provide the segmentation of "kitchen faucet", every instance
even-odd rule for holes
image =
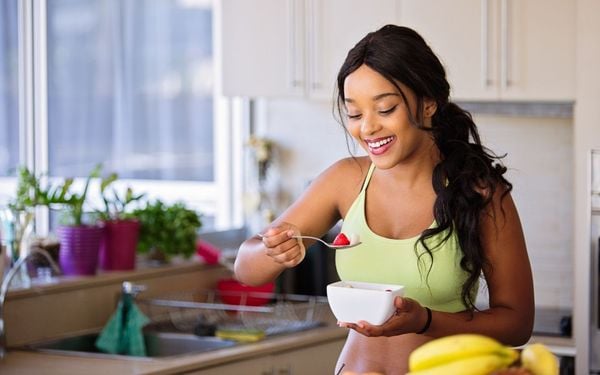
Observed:
[[[12,268],[8,272],[2,281],[0,288],[0,359],[4,358],[6,351],[6,333],[3,314],[5,299],[12,280],[22,266],[26,264],[27,259],[34,254],[39,254],[45,257],[56,274],[60,274],[61,273],[60,269],[56,263],[44,249],[31,249],[28,254],[18,259]]]

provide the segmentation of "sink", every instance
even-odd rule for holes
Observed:
[[[146,347],[147,357],[164,357],[188,354],[193,354],[235,346],[237,342],[229,340],[225,340],[210,336],[197,336],[192,334],[178,333],[165,333],[145,332],[144,336]],[[26,349],[31,350],[81,356],[97,356],[101,357],[114,355],[101,352],[95,347],[95,342],[98,337],[99,333],[93,333],[34,344],[29,345]],[[139,359],[141,357],[127,356],[128,357]]]

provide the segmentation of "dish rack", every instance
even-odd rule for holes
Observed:
[[[175,330],[180,332],[201,334],[199,330],[210,328],[215,329],[256,330],[262,331],[267,336],[304,330],[324,325],[329,311],[327,297],[290,294],[248,292],[219,292],[215,290],[198,290],[172,293],[166,295],[147,298],[137,297],[137,303],[140,308],[151,320],[151,328],[159,330]],[[240,304],[230,304],[221,302],[225,293],[229,299],[234,294]],[[254,306],[247,305],[246,301],[258,301],[266,303],[264,305]]]

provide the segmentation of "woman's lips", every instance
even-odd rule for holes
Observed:
[[[393,136],[389,136],[391,137],[386,137],[374,139],[365,140],[368,147],[370,153],[374,155],[380,155],[386,152],[391,146],[394,142],[396,138]]]

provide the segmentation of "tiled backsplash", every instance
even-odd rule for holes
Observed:
[[[513,195],[521,216],[533,269],[537,306],[567,308],[572,307],[573,269],[573,172],[572,120],[563,118],[532,118],[481,116],[474,115],[484,141],[498,156],[507,153],[505,163],[509,169],[507,176],[514,186]],[[282,195],[294,197],[299,195],[306,183],[336,160],[349,155],[343,132],[332,116],[332,108],[325,104],[295,100],[271,100],[263,103],[263,117],[258,127],[283,149],[278,162]],[[290,202],[282,202],[282,207]]]

